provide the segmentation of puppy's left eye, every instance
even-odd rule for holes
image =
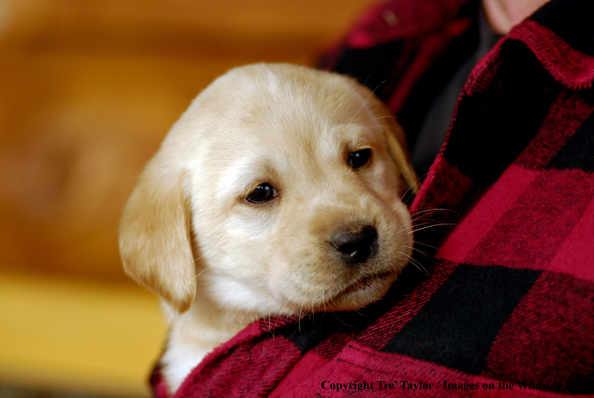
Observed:
[[[352,168],[356,169],[361,167],[365,165],[369,160],[371,156],[371,151],[368,147],[367,149],[363,149],[355,152],[350,153],[349,158],[349,164],[350,164]]]
[[[250,202],[258,204],[263,203],[272,199],[277,196],[278,196],[278,192],[268,183],[264,183],[257,186],[251,193],[247,195],[246,199]]]

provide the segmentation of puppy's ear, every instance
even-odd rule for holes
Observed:
[[[138,183],[126,205],[120,223],[119,236],[120,252],[126,273],[142,285],[156,292],[170,305],[180,313],[185,312],[190,306],[196,293],[196,275],[191,236],[191,211],[187,196],[184,192],[183,173],[175,168],[164,166],[157,155],[147,166],[139,178]]]
[[[368,108],[377,120],[384,124],[385,128],[385,137],[389,153],[398,167],[405,183],[408,184],[406,188],[411,190],[415,194],[419,189],[418,178],[414,169],[411,163],[405,134],[402,128],[397,122],[395,117],[391,115],[384,105],[368,88],[357,83],[361,94]]]
[[[409,189],[414,193],[417,193],[419,187],[417,175],[410,161],[409,153],[404,132],[401,126],[396,121],[394,117],[387,117],[383,120],[388,126],[388,130],[386,133],[386,141],[388,146],[388,150],[393,159],[398,166],[402,176]]]

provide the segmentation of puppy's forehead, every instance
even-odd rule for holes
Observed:
[[[256,65],[257,67],[238,68],[214,83],[203,103],[216,111],[206,115],[216,127],[217,133],[215,139],[220,139],[228,144],[239,143],[246,146],[251,142],[264,146],[269,145],[278,148],[284,145],[294,143],[297,136],[300,144],[306,146],[322,144],[325,138],[332,140],[334,135],[328,133],[338,129],[344,134],[354,134],[354,126],[369,124],[370,115],[366,105],[367,100],[353,81],[342,76],[291,65]]]

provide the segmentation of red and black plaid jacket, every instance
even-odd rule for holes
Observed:
[[[444,146],[411,206],[417,224],[418,260],[429,271],[426,275],[410,264],[385,299],[358,313],[328,313],[302,319],[279,318],[255,323],[206,358],[187,378],[176,396],[395,396],[434,397],[451,396],[550,396],[594,393],[594,3],[590,0],[554,0],[516,27],[475,67],[464,88]],[[340,47],[324,60],[327,67],[352,73],[374,89],[383,81],[379,95],[409,130],[414,130],[429,100],[432,86],[452,73],[451,56],[463,49],[477,12],[474,0],[397,0],[371,10],[363,16]],[[157,371],[151,380],[157,396],[166,396]],[[430,246],[438,246],[440,250],[426,258]]]

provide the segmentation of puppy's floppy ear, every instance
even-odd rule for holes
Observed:
[[[418,192],[418,178],[414,169],[411,163],[405,134],[402,128],[397,122],[395,117],[391,115],[382,102],[366,87],[356,83],[359,87],[360,93],[368,108],[377,120],[381,122],[385,127],[385,137],[389,153],[399,168],[404,181],[409,189],[414,193]]]
[[[388,126],[388,130],[386,133],[386,140],[388,147],[388,151],[398,166],[405,182],[413,193],[417,193],[419,187],[417,175],[410,161],[409,153],[404,132],[401,126],[396,121],[394,117],[387,117],[383,120]]]
[[[181,314],[190,307],[196,293],[196,273],[192,248],[191,227],[191,209],[187,196],[184,191],[183,171],[162,163],[158,154],[149,163],[140,176],[138,183],[126,205],[120,223],[119,236],[120,251],[125,272],[142,285],[156,292],[169,304]]]

